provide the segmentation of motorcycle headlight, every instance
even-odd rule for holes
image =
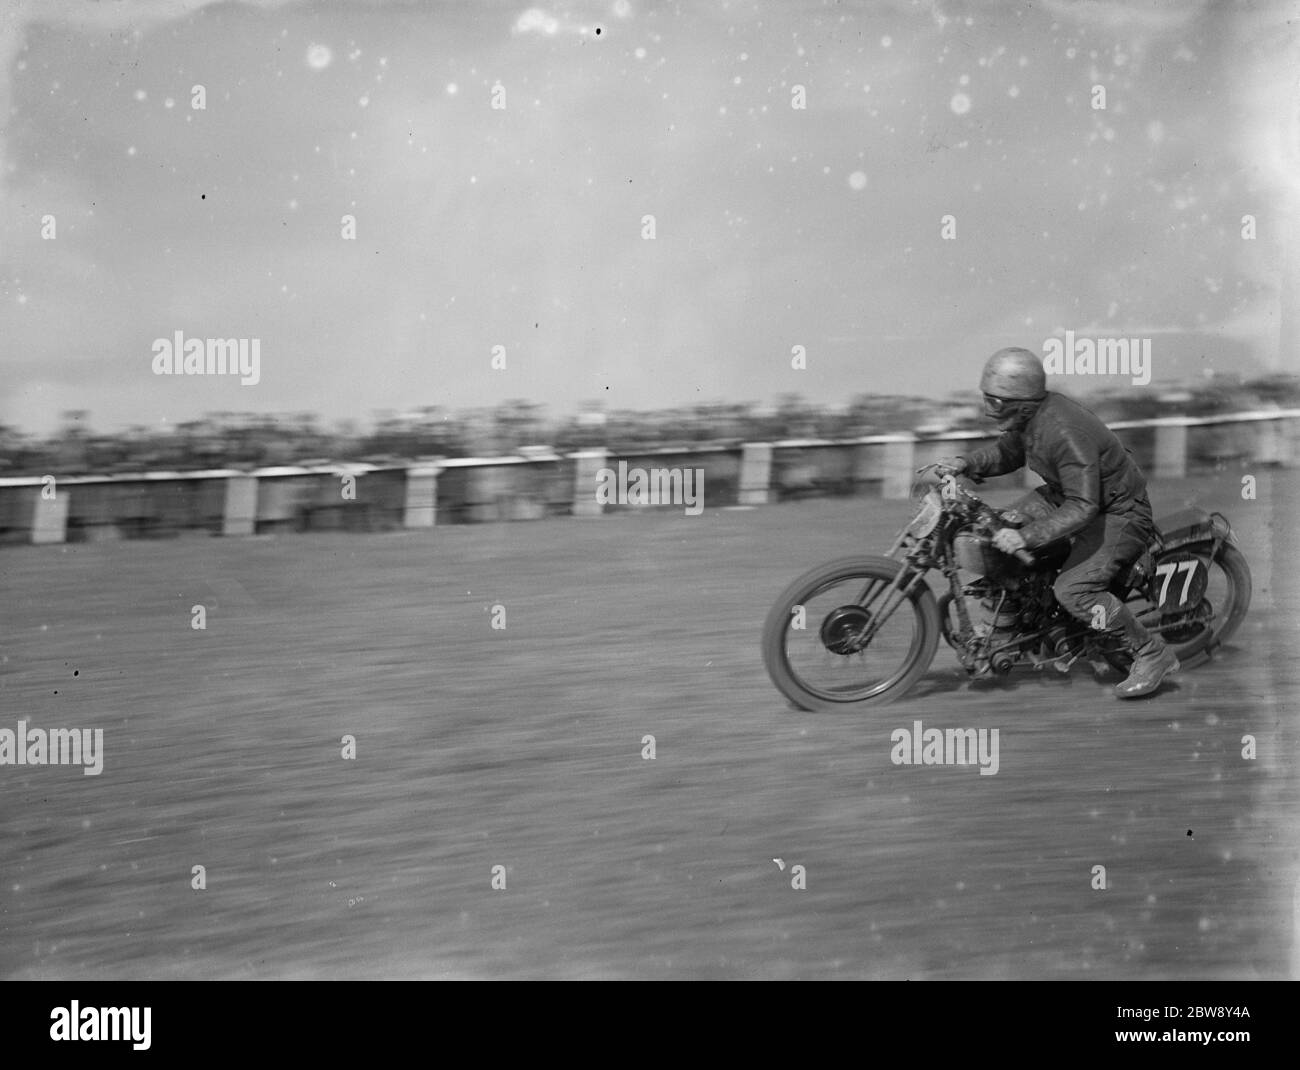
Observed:
[[[920,509],[916,516],[907,528],[907,533],[916,538],[923,538],[931,533],[937,525],[942,515],[943,509],[940,497],[936,490],[930,489],[923,498]]]

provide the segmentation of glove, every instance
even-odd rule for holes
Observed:
[[[1002,528],[993,535],[993,545],[1000,551],[1009,555],[1013,554],[1017,551],[1025,548],[1025,540],[1019,531],[1011,528]]]
[[[935,470],[937,474],[942,475],[950,474],[955,475],[960,475],[966,471],[967,467],[967,462],[965,458],[941,458],[936,464]]]

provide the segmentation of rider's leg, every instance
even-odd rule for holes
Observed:
[[[1145,520],[1101,514],[1075,537],[1071,553],[1054,585],[1054,592],[1061,605],[1072,615],[1099,630],[1115,634],[1134,659],[1128,678],[1114,689],[1120,698],[1135,698],[1156,691],[1165,676],[1179,668],[1177,658],[1165,645],[1159,636],[1150,634],[1126,606],[1108,589],[1118,572],[1145,549],[1151,534],[1150,526]]]

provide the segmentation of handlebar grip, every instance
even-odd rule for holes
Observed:
[[[1014,556],[1024,564],[1032,566],[1036,563],[1032,554],[1027,550],[1022,548],[1016,551]]]

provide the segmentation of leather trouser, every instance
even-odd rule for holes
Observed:
[[[1109,592],[1109,587],[1122,570],[1142,553],[1154,537],[1155,527],[1149,511],[1142,513],[1120,514],[1100,513],[1071,537],[1070,551],[1054,584],[1054,594],[1061,606],[1074,617],[1102,630],[1111,630],[1121,623],[1120,618],[1128,615],[1119,599]],[[1057,506],[1053,493],[1043,485],[1018,501],[1010,508],[1037,520],[1051,514]],[[1099,622],[1094,610],[1099,604],[1105,608],[1104,618]]]

